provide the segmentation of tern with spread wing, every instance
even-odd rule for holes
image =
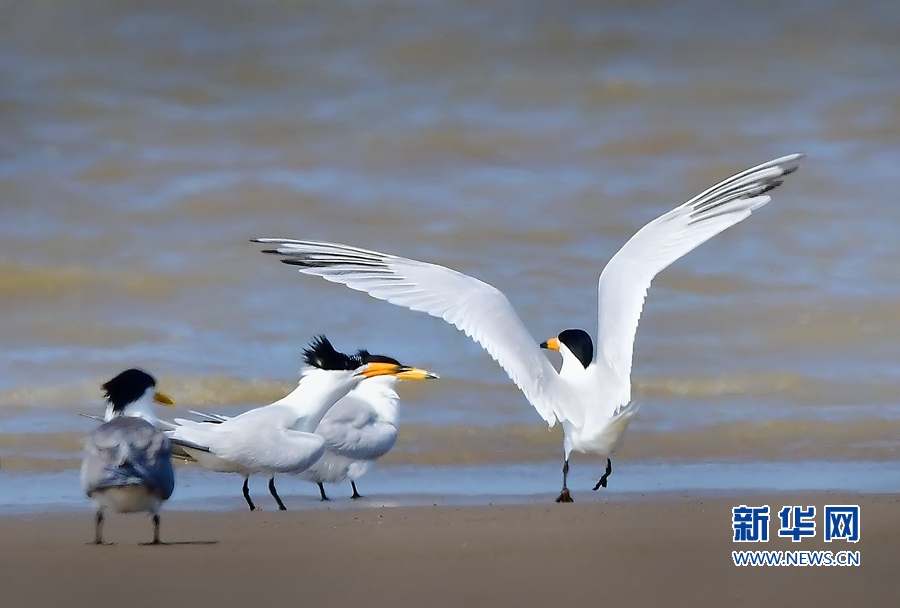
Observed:
[[[304,352],[305,364],[297,388],[285,397],[269,405],[254,409],[234,417],[209,417],[202,422],[176,418],[174,429],[167,433],[174,443],[201,466],[215,471],[239,473],[244,476],[243,494],[251,510],[256,509],[249,495],[248,479],[251,474],[260,473],[269,475],[269,489],[282,511],[286,509],[275,489],[273,476],[277,473],[299,474],[322,458],[326,448],[326,439],[314,432],[330,408],[362,382],[384,376],[419,376],[433,378],[438,376],[427,371],[402,365],[394,360],[387,361],[355,355],[347,355],[336,350],[324,336],[318,336]]]
[[[798,168],[802,154],[793,154],[758,165],[724,180],[641,228],[611,259],[600,275],[597,349],[586,331],[569,328],[539,346],[562,353],[562,367],[557,373],[500,290],[477,279],[442,266],[335,243],[273,238],[252,240],[272,247],[262,251],[282,257],[282,262],[297,267],[301,273],[319,276],[394,304],[430,314],[451,323],[481,345],[499,363],[550,427],[560,421],[564,430],[563,486],[557,502],[572,502],[567,483],[570,453],[594,453],[606,458],[606,470],[594,488],[605,487],[612,469],[610,457],[638,408],[631,400],[631,372],[634,340],[643,304],[652,279],[669,265],[710,238],[747,218],[752,212],[770,201],[769,193]]]
[[[105,510],[110,509],[119,513],[150,512],[154,526],[153,544],[159,544],[159,511],[161,506],[173,493],[175,485],[174,470],[170,459],[171,445],[165,434],[154,426],[153,402],[171,406],[175,404],[168,396],[155,390],[156,382],[152,376],[140,369],[128,369],[103,385],[108,404],[105,422],[90,435],[86,444],[80,475],[83,489],[96,507],[95,530],[95,544],[102,544],[102,530]]]

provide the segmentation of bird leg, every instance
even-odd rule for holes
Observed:
[[[567,457],[562,468],[563,476],[563,484],[562,489],[560,495],[556,499],[556,503],[569,503],[574,502],[567,487],[567,477],[569,469],[569,462]]]
[[[607,466],[605,472],[595,486],[594,486],[593,490],[596,491],[601,487],[607,488],[607,480],[612,471],[611,461],[608,457],[607,462]]]
[[[363,497],[358,493],[358,491],[355,482],[356,481],[351,480],[351,484],[353,491],[353,493],[351,497],[353,499],[358,499]]]
[[[326,495],[323,483],[319,482],[317,483],[320,493],[322,502],[323,501],[328,501],[330,500]]]
[[[157,545],[160,544],[159,534],[160,518],[158,514],[154,513],[152,517],[154,528],[153,540],[151,544]]]
[[[256,507],[252,500],[250,496],[248,483],[250,478],[245,476],[243,484],[243,495],[248,505],[250,510],[252,511],[256,510]]]
[[[94,544],[98,545],[102,544],[102,530],[104,519],[103,509],[98,509],[95,519],[95,535]]]
[[[269,491],[276,501],[280,510],[287,510],[282,501],[277,493],[274,481],[274,476],[270,477],[268,485]]]

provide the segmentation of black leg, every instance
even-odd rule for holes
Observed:
[[[609,476],[612,472],[611,460],[608,457],[607,462],[607,466],[605,472],[597,483],[592,490],[597,491],[601,487],[607,488],[607,481]]]
[[[320,492],[322,502],[323,501],[328,501],[330,500],[326,495],[323,483],[319,482],[317,482],[318,487]]]
[[[556,503],[569,503],[574,502],[567,487],[567,477],[569,469],[569,462],[567,457],[562,468],[563,476],[563,484],[562,489],[560,495],[556,499]]]
[[[158,514],[154,513],[152,517],[154,528],[154,532],[152,544],[156,545],[160,543],[159,534],[160,518]]]
[[[256,508],[250,496],[248,483],[250,478],[245,476],[243,484],[243,494],[246,501],[251,511],[254,511]]]
[[[98,509],[95,519],[95,535],[94,544],[98,545],[102,544],[102,528],[104,520],[104,515],[102,509]]]
[[[268,484],[269,490],[271,494],[275,499],[277,503],[280,510],[286,510],[285,506],[277,493],[274,481],[274,477],[271,477]]]
[[[363,497],[358,493],[358,491],[355,482],[356,481],[351,480],[351,484],[353,491],[353,493],[351,497],[353,499],[358,499]]]

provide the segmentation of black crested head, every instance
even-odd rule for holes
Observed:
[[[374,355],[363,349],[358,351],[356,356],[359,357],[363,364],[376,363],[385,363],[397,365],[402,365],[396,359],[383,355]]]
[[[588,333],[580,329],[566,329],[558,335],[559,342],[563,344],[575,355],[586,369],[593,361],[593,342]]]
[[[156,385],[155,379],[148,373],[139,369],[133,368],[124,371],[102,385],[106,399],[112,406],[113,411],[119,412],[142,397],[148,390],[152,390]]]
[[[303,352],[304,360],[307,365],[323,370],[340,371],[347,371],[354,370],[360,367],[363,363],[362,359],[358,356],[350,356],[336,350],[324,335],[320,335],[315,337],[308,347]]]

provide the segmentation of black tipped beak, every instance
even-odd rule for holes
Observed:
[[[420,368],[404,366],[399,367],[399,373],[396,374],[397,378],[409,380],[417,380],[438,379],[439,375],[429,371]]]
[[[558,338],[551,338],[539,344],[541,348],[555,351],[559,351],[560,347],[560,343]]]

